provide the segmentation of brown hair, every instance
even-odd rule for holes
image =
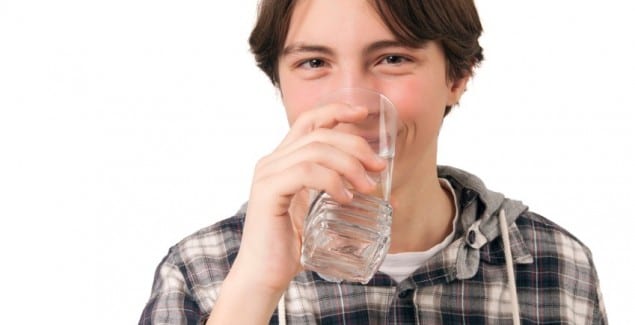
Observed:
[[[400,42],[408,46],[417,47],[428,41],[439,41],[443,49],[446,61],[447,76],[449,80],[456,80],[472,74],[472,69],[483,60],[483,51],[478,41],[482,31],[482,27],[473,0],[369,0],[375,7],[383,21]],[[278,85],[278,60],[284,45],[289,27],[293,8],[297,0],[261,0],[259,7],[258,18],[249,40],[251,50],[254,54],[258,67],[266,73],[274,85]],[[446,107],[446,115],[449,111],[451,107]]]

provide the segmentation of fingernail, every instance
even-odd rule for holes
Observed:
[[[344,187],[343,191],[346,196],[350,199],[352,199],[354,195],[353,194],[349,189],[345,188]]]

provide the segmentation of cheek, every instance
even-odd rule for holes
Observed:
[[[399,117],[404,121],[420,120],[422,118],[427,120],[437,115],[442,116],[445,106],[445,93],[447,89],[425,79],[419,78],[410,79],[390,86],[384,90],[386,94],[393,102],[399,113]]]
[[[299,115],[315,106],[319,97],[319,92],[316,92],[314,88],[310,87],[302,86],[302,83],[296,82],[288,82],[285,84],[280,84],[280,90],[282,99],[286,112],[288,121],[290,125],[297,119]]]
[[[280,76],[280,88],[281,96],[286,112],[288,121],[290,125],[304,112],[317,107],[318,104],[325,95],[333,91],[333,89],[329,87],[329,83],[318,80],[309,81],[298,78],[287,71],[281,71]]]

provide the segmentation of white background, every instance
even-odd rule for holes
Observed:
[[[110,324],[135,324],[150,292],[154,269],[171,245],[198,229],[231,215],[247,198],[255,160],[272,150],[287,130],[286,120],[277,94],[253,62],[246,42],[256,11],[255,1],[151,1],[145,0],[85,1],[9,1],[0,1],[0,234],[2,247],[0,279],[1,323]],[[632,321],[633,271],[633,185],[635,180],[633,83],[635,50],[633,1],[594,1],[477,1],[478,5],[485,31],[481,40],[486,57],[460,107],[447,118],[441,138],[440,162],[466,169],[482,177],[490,187],[527,203],[530,207],[570,230],[593,250],[611,323],[620,325]]]

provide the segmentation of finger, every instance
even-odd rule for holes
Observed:
[[[362,163],[365,169],[376,172],[383,170],[386,165],[385,160],[378,156],[365,139],[362,137],[329,129],[318,129],[290,144],[283,148],[277,150],[269,156],[262,159],[260,165],[264,168],[270,164],[277,163],[286,156],[293,152],[297,151],[304,146],[309,146],[315,143],[323,143],[331,146],[354,157]]]
[[[308,190],[304,189],[294,195],[290,203],[289,210],[289,214],[291,219],[292,225],[294,229],[296,234],[300,235],[300,242],[303,231],[304,227],[304,219],[308,213],[311,202],[310,201],[311,198]]]
[[[317,142],[312,142],[288,154],[270,162],[266,165],[262,167],[254,178],[256,180],[262,179],[274,174],[287,172],[290,167],[306,162],[310,162],[315,163],[332,170],[343,176],[354,188],[361,192],[369,192],[375,189],[377,185],[368,174],[364,166],[357,157],[325,143]],[[372,157],[378,157],[371,153]]]
[[[334,103],[303,112],[296,120],[291,127],[290,131],[278,147],[283,147],[294,141],[301,136],[320,128],[332,128],[339,123],[351,123],[359,121],[367,117],[368,111],[365,107],[359,106],[355,106],[339,103]]]
[[[264,195],[258,195],[258,200],[270,201],[269,204],[273,204],[277,207],[273,214],[280,216],[286,215],[288,212],[289,201],[295,194],[304,189],[314,189],[328,193],[334,200],[340,203],[348,203],[352,198],[352,193],[346,187],[342,178],[337,172],[316,163],[307,162],[303,162],[290,167],[286,172],[282,173],[274,174],[254,182],[252,197],[255,192],[260,192]]]

